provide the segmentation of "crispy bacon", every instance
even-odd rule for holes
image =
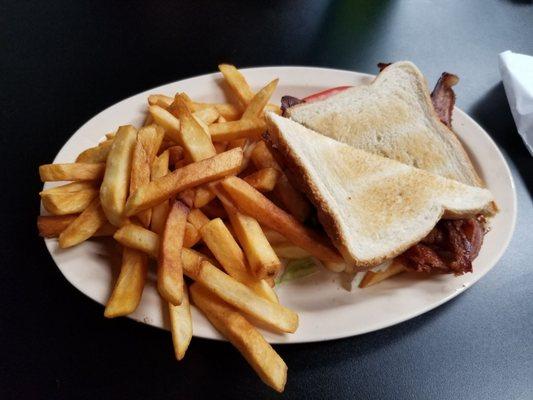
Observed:
[[[444,72],[439,79],[431,95],[433,106],[438,116],[442,123],[451,128],[452,114],[455,101],[455,94],[452,87],[458,83],[459,79],[456,75],[450,73]]]
[[[383,63],[381,62],[377,64],[378,67],[380,72],[381,72],[387,67],[391,65],[393,63]]]
[[[406,263],[405,263],[408,268],[418,272],[433,273],[446,273],[450,271],[447,265],[435,250],[421,242],[407,250],[402,256]]]
[[[286,110],[291,107],[298,104],[303,103],[306,101],[292,96],[287,95],[282,97],[281,102],[281,110],[283,115],[284,115]]]
[[[467,272],[472,272],[472,261],[477,257],[483,240],[484,232],[483,221],[478,218],[469,218],[471,219],[447,220],[441,220],[433,230],[419,243],[413,246],[409,249],[401,256],[408,268],[419,272],[434,273],[453,273],[457,276]]]

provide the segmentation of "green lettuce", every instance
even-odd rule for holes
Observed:
[[[307,276],[312,274],[318,271],[318,267],[316,261],[311,256],[306,258],[292,260],[288,262],[285,269],[281,275],[276,279],[276,284],[278,284]]]

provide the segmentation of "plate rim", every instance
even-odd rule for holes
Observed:
[[[430,305],[407,315],[394,319],[390,319],[366,329],[359,329],[355,332],[340,331],[319,337],[294,341],[279,341],[271,336],[267,339],[270,344],[288,344],[320,342],[362,335],[397,325],[404,322],[417,317],[438,307],[454,298],[475,284],[496,266],[507,249],[515,231],[517,215],[517,198],[515,181],[505,157],[495,142],[485,129],[464,111],[455,106],[454,113],[458,113],[466,120],[480,131],[488,141],[492,150],[499,158],[505,169],[505,177],[509,180],[512,191],[512,209],[509,233],[501,243],[495,256],[492,266],[481,273],[476,277],[475,281],[471,282],[461,290],[457,290],[441,298]],[[80,125],[61,147],[54,158],[54,162],[59,158],[61,153],[66,149],[77,134],[86,126],[110,109],[134,98],[159,91],[170,85],[183,84],[189,80],[204,79],[219,77],[219,71],[188,77],[165,83],[124,98],[114,103],[102,110]],[[241,72],[291,71],[306,70],[312,72],[332,72],[355,75],[373,79],[376,75],[355,71],[333,68],[297,65],[289,65],[279,66],[265,66],[238,68]],[[45,245],[54,263],[66,281],[91,300],[101,305],[105,305],[94,299],[75,284],[70,281],[57,263],[53,254],[52,243],[56,242],[56,238],[44,238]],[[193,336],[205,339],[227,341],[222,337],[199,335],[193,332]],[[165,328],[127,316],[130,320],[160,329]],[[43,208],[41,202],[41,213]]]

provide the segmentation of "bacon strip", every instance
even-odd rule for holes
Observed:
[[[285,115],[285,111],[289,108],[295,105],[306,102],[306,101],[292,96],[286,95],[281,98],[281,107],[282,115]]]
[[[378,67],[380,72],[381,72],[387,67],[391,65],[393,63],[383,63],[381,62],[377,64]]]
[[[459,79],[456,75],[447,72],[443,72],[436,85],[431,95],[432,102],[435,110],[440,119],[447,127],[451,128],[452,113],[455,102],[455,94],[452,87],[458,83]]]
[[[413,246],[409,249],[401,256],[405,262],[406,267],[418,272],[435,273],[452,273],[456,275],[461,275],[467,272],[472,272],[472,261],[477,257],[483,240],[484,230],[482,222],[474,217],[469,219],[449,220],[441,220],[433,230],[419,243]]]

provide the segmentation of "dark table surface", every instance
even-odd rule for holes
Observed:
[[[222,60],[241,66],[282,65],[317,65],[375,73],[377,61],[414,60],[432,83],[443,70],[457,73],[462,79],[457,89],[457,104],[482,124],[504,152],[515,179],[518,201],[518,221],[512,243],[493,271],[465,293],[437,309],[402,324],[363,336],[314,344],[275,346],[290,368],[284,398],[475,399],[533,399],[533,248],[532,221],[533,162],[516,132],[498,72],[498,53],[508,49],[533,55],[533,6],[531,1],[490,0],[392,1],[270,1],[262,5],[246,1],[118,2],[70,1],[1,3],[1,128],[1,194],[0,343],[0,398],[174,399],[197,398],[281,398],[263,385],[233,347],[226,343],[194,339],[183,363],[175,362],[169,333],[125,319],[105,320],[102,307],[73,288],[61,275],[36,233],[35,220],[39,207],[37,165],[51,161],[63,143],[85,121],[108,106],[128,96],[161,84],[213,71]]]

